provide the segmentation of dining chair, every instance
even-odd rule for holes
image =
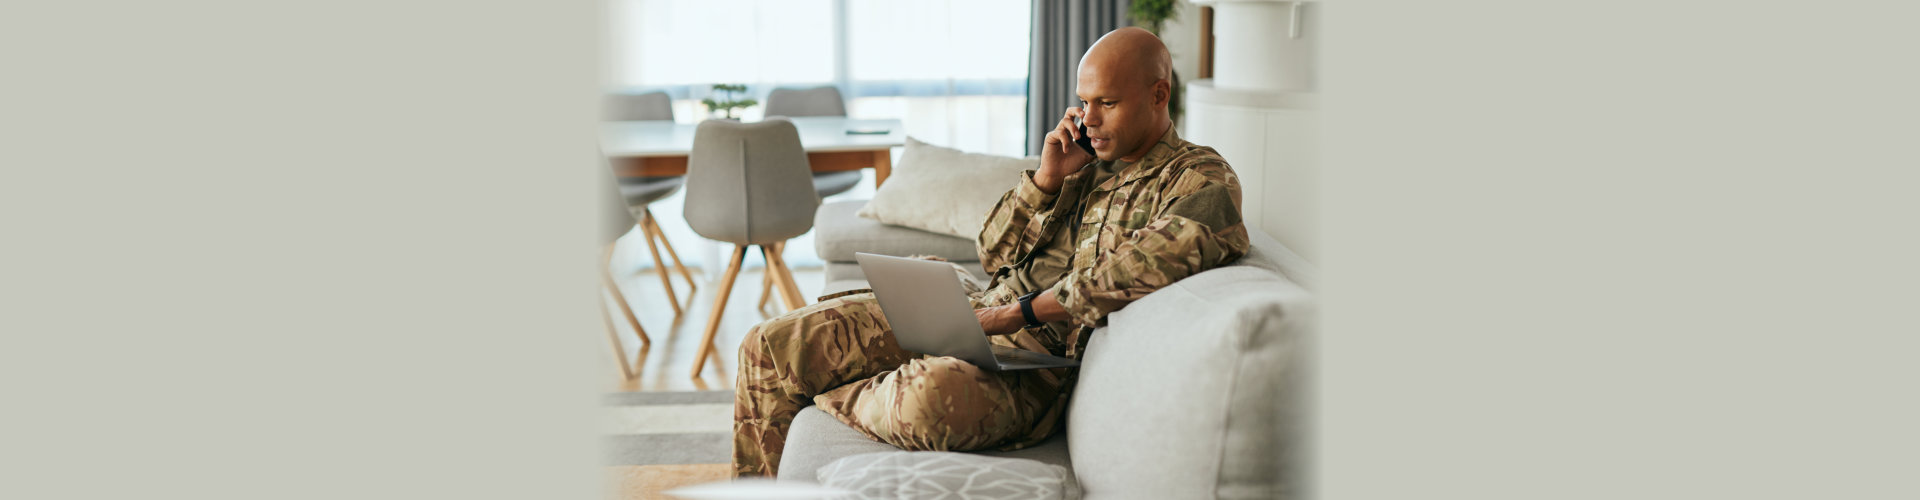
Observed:
[[[649,207],[651,203],[669,196],[684,184],[684,176],[623,178],[619,180],[619,190],[629,207],[646,242],[660,280],[667,293],[667,298],[677,318],[683,311],[669,275],[669,271],[661,257],[660,249],[664,248],[673,265],[686,283],[690,298],[698,289],[696,282],[688,269],[682,262]]]
[[[601,309],[611,347],[624,380],[630,380],[638,376],[637,365],[644,361],[644,354],[650,345],[650,338],[640,323],[614,278],[612,261],[616,251],[618,239],[635,228],[636,221],[626,200],[617,190],[610,164],[605,161],[604,155],[598,180],[601,185],[597,190],[601,199],[601,241],[605,241],[600,273],[603,285],[611,295],[626,320],[642,342],[641,358],[630,364],[615,328],[611,311],[607,310],[604,298],[601,302]]]
[[[608,93],[603,100],[603,120],[614,121],[674,120],[671,97],[665,92],[653,92],[642,94]]]
[[[697,126],[688,161],[684,215],[695,232],[706,238],[735,245],[717,289],[714,306],[695,361],[692,376],[698,379],[708,356],[719,357],[714,341],[730,293],[749,247],[758,246],[767,264],[767,274],[791,310],[804,305],[791,273],[775,247],[810,230],[821,199],[808,183],[811,168],[797,129],[790,120],[776,117],[753,123],[743,123],[730,120],[706,120]]]
[[[810,117],[815,116],[847,116],[845,101],[837,88],[831,85],[809,88],[776,88],[768,95],[764,116]],[[851,190],[862,180],[863,174],[857,170],[851,171],[823,172],[813,173],[813,183],[819,197],[824,198]],[[763,281],[762,295],[758,307],[764,309],[770,297],[773,284],[770,274]],[[776,245],[771,251],[783,252],[783,246]]]
[[[664,247],[678,272],[686,282],[689,296],[697,292],[698,287],[689,270],[682,262],[648,207],[651,203],[670,196],[683,182],[682,176],[663,176],[659,177],[624,177],[618,179],[620,191],[634,211],[634,217],[638,222],[675,316],[680,316],[683,312],[666,266],[660,254],[660,247]],[[660,120],[674,120],[670,96],[663,91],[643,94],[629,94],[609,93],[604,98],[603,119],[611,121]]]
[[[841,93],[831,85],[804,89],[788,88],[775,89],[769,94],[763,116],[772,117],[776,116],[797,117],[830,116],[846,117],[847,112]],[[857,170],[813,173],[813,182],[819,196],[823,198],[848,191],[857,185],[862,178],[861,172]]]

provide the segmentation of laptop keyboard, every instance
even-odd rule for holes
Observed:
[[[998,358],[1004,361],[1018,361],[1039,362],[1044,360],[1035,353],[1028,351],[996,344],[990,344],[993,354]]]

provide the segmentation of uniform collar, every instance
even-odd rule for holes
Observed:
[[[1157,173],[1175,153],[1185,148],[1189,143],[1179,137],[1174,127],[1170,126],[1151,149],[1137,161],[1126,166],[1123,170],[1117,171],[1113,177],[1106,182],[1116,186]],[[1093,169],[1083,169],[1068,176],[1065,181],[1076,182],[1093,177]],[[1108,163],[1117,165],[1117,161]],[[1096,159],[1095,162],[1106,161]]]
[[[1179,137],[1174,127],[1170,126],[1167,130],[1149,150],[1138,160],[1129,165],[1123,170],[1117,172],[1113,179],[1109,181],[1113,186],[1123,185],[1137,179],[1157,174],[1175,154],[1182,149],[1188,143]]]

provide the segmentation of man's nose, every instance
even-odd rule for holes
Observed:
[[[1097,111],[1097,106],[1089,106],[1083,109],[1082,123],[1089,127],[1097,127],[1101,122],[1101,113]]]

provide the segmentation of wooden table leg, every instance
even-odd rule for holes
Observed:
[[[875,173],[875,186],[878,187],[890,176],[891,168],[891,160],[890,149],[886,149],[873,152],[873,166]]]

